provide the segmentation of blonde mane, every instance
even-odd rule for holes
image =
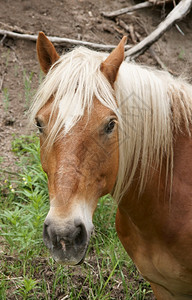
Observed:
[[[122,62],[113,91],[109,83],[100,70],[100,63],[105,60],[108,54],[95,52],[83,47],[79,47],[67,54],[62,56],[52,67],[38,91],[31,108],[31,120],[34,120],[37,113],[46,103],[51,96],[54,96],[52,114],[57,108],[59,112],[57,119],[48,137],[48,146],[51,146],[61,129],[64,128],[64,134],[67,134],[70,130],[78,121],[84,113],[86,108],[89,115],[94,106],[94,96],[104,105],[108,107],[115,112],[119,120],[119,170],[114,193],[115,200],[119,201],[124,193],[130,187],[139,165],[140,172],[139,185],[139,190],[141,193],[145,186],[149,170],[152,165],[161,169],[163,160],[166,156],[167,162],[167,174],[172,174],[173,168],[173,132],[183,131],[183,124],[188,133],[190,133],[189,128],[191,124],[192,110],[192,87],[183,80],[173,78],[169,73],[161,71],[154,70],[131,63]]]

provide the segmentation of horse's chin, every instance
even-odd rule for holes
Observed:
[[[85,254],[83,258],[79,261],[73,260],[62,260],[59,258],[55,258],[53,255],[53,258],[57,264],[63,265],[66,266],[76,266],[80,265],[84,262],[86,254]]]
[[[85,251],[84,255],[80,261],[76,264],[76,266],[79,265],[83,264],[86,256],[88,246]]]
[[[76,266],[81,265],[84,261],[86,256],[87,250],[87,246],[85,250],[81,255],[79,253],[78,257],[70,257],[69,253],[68,256],[64,251],[59,253],[55,253],[53,252],[51,253],[53,258],[58,264],[63,265]]]

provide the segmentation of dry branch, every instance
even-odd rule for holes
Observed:
[[[135,42],[134,40],[135,45],[136,43],[136,38],[140,43],[141,39],[141,35],[138,32],[134,31],[133,25],[131,29],[129,24],[129,27],[123,20],[119,19],[118,22],[121,27],[126,31],[130,33],[132,39],[132,41],[134,37]],[[161,60],[152,47],[150,47],[149,51],[154,60],[156,61],[161,68],[162,69],[167,71],[167,67],[165,65]],[[131,35],[131,30],[133,30],[133,32]],[[146,34],[147,32],[145,28]],[[172,71],[171,73],[173,73]],[[133,33],[133,36],[132,35]],[[170,73],[170,70],[169,71]]]
[[[105,51],[109,51],[113,50],[116,46],[117,45],[107,45],[95,43],[91,43],[91,42],[77,40],[73,39],[48,36],[49,40],[53,43],[68,44],[77,45],[81,45],[89,47],[96,49],[104,50]],[[10,31],[4,30],[0,30],[0,35],[6,36],[12,38],[21,39],[25,40],[36,41],[38,37],[38,35],[24,34],[17,33]],[[130,49],[130,46],[128,45],[124,48],[129,49]]]
[[[109,12],[101,12],[101,15],[107,18],[114,18],[121,15],[132,12],[145,8],[151,7],[154,6],[165,5],[165,3],[167,3],[172,2],[175,6],[175,0],[149,0],[135,5],[133,6],[126,7],[115,11]]]
[[[140,3],[136,5],[124,8],[111,12],[102,12],[101,15],[108,18],[113,18],[121,15],[127,13],[131,12],[144,8],[153,6],[154,5],[150,2],[146,1],[147,2]]]
[[[160,23],[156,29],[139,43],[130,49],[125,52],[125,56],[128,58],[126,60],[134,59],[135,58],[142,54],[155,42],[177,21],[181,20],[184,16],[185,17],[190,10],[192,5],[192,0],[181,0],[177,6],[171,11],[165,19],[165,20]]]
[[[164,21],[160,23],[158,27],[150,34],[144,39],[136,45],[131,48],[128,44],[125,48],[126,52],[125,51],[126,60],[134,59],[135,58],[142,54],[155,42],[177,21],[183,18],[189,12],[192,5],[192,0],[181,0],[179,4],[171,11]],[[66,44],[75,45],[81,45],[93,48],[99,50],[110,51],[112,50],[117,46],[113,45],[107,45],[72,39],[56,37],[52,36],[48,36],[49,40],[54,43]],[[32,41],[36,41],[38,37],[37,35],[25,34],[24,32],[23,34],[5,30],[0,30],[0,35],[3,35],[3,39],[5,37],[28,40]],[[148,2],[144,2],[143,4]]]
[[[172,2],[174,6],[176,5],[175,0],[147,0],[150,2],[154,4],[155,5],[165,5],[167,3],[171,3]]]

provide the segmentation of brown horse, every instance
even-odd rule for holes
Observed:
[[[175,79],[168,73],[124,62],[124,52],[125,36],[111,54],[100,53],[80,47],[60,57],[51,43],[44,34],[40,32],[37,43],[37,53],[42,70],[47,74],[37,94],[31,109],[31,118],[35,119],[40,132],[41,158],[43,169],[47,173],[50,198],[50,209],[44,224],[44,241],[56,261],[75,265],[83,262],[91,233],[93,229],[92,218],[99,197],[112,192],[118,203],[116,222],[117,233],[124,247],[143,276],[150,282],[157,299],[163,300],[174,299],[180,300],[192,299],[192,151],[191,128],[192,106],[192,87],[182,79]]]

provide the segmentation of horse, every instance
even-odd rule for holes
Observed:
[[[192,103],[192,87],[185,79],[175,78],[167,72],[129,62],[124,61],[124,47],[127,37],[123,37],[119,44],[110,54],[97,52],[83,47],[78,47],[60,57],[54,46],[44,34],[40,31],[37,42],[37,51],[39,63],[46,76],[38,90],[30,110],[31,120],[35,121],[40,133],[40,153],[43,170],[47,173],[50,202],[50,209],[44,222],[43,235],[44,242],[57,262],[66,264],[77,265],[84,261],[93,226],[92,219],[99,197],[111,193],[118,204],[116,216],[116,229],[118,236],[126,251],[144,278],[149,281],[157,300],[182,300],[192,299],[192,141],[191,137]]]

